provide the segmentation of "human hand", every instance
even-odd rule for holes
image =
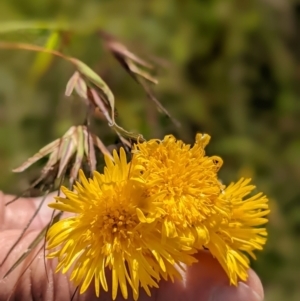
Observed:
[[[23,253],[45,225],[49,222],[53,210],[46,205],[53,201],[53,194],[47,197],[38,214],[20,242],[14,249],[0,270],[0,300],[23,300],[70,300],[75,288],[69,280],[69,276],[54,272],[56,262],[45,260],[43,250],[32,252],[6,279],[2,278],[8,270]],[[159,282],[159,289],[153,289],[151,298],[141,289],[139,301],[164,301],[168,300],[177,301],[183,300],[188,301],[262,301],[264,293],[262,285],[260,280],[253,270],[249,270],[248,282],[239,282],[238,286],[229,286],[229,279],[217,261],[208,252],[204,251],[196,255],[199,262],[188,267],[181,281],[177,280],[175,283],[163,281]],[[15,242],[41,202],[42,198],[22,198],[8,206],[4,205],[14,197],[0,192],[0,263]],[[100,298],[96,298],[93,285],[82,296],[77,293],[73,300],[111,300],[111,292],[101,292]],[[122,296],[118,293],[117,301],[123,300]],[[29,264],[28,269],[22,274]]]

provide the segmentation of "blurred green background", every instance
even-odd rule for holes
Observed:
[[[87,0],[83,1],[61,0],[2,0],[0,4],[0,20],[15,25],[22,21],[35,20],[47,20],[59,25],[64,24],[71,28],[71,32],[59,33],[56,49],[82,60],[102,76],[115,94],[119,123],[127,129],[142,133],[147,138],[161,137],[168,133],[173,133],[187,142],[193,142],[196,132],[207,132],[213,137],[207,150],[208,154],[221,156],[225,161],[220,175],[226,185],[242,176],[252,177],[258,189],[269,196],[271,209],[270,221],[268,225],[270,236],[264,252],[258,254],[258,260],[252,264],[263,281],[267,301],[300,300],[300,137],[299,133],[300,121],[300,2],[283,0],[194,0],[178,1],[164,0],[142,1]],[[75,69],[69,64],[56,58],[44,66],[38,63],[38,54],[19,50],[0,50],[0,189],[12,193],[18,193],[27,187],[35,170],[16,175],[11,171],[47,143],[59,137],[73,124],[80,124],[85,116],[84,106],[76,96],[68,98],[64,96],[65,85]],[[172,115],[182,123],[181,128],[177,128],[147,100],[143,91],[128,75],[105,49],[95,32],[99,27],[117,37],[133,51],[143,57],[159,63],[157,74],[160,83],[155,89],[157,97]],[[10,31],[7,23],[0,28],[0,40],[31,43],[44,46],[53,31],[37,29]],[[104,122],[98,121],[96,130],[106,144],[114,143],[114,134]]]

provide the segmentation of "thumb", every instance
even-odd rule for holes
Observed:
[[[237,286],[230,286],[228,277],[216,259],[207,251],[201,251],[197,255],[198,262],[187,268],[182,281],[176,281],[175,285],[169,282],[163,282],[160,286],[158,293],[158,301],[171,300],[207,301],[263,301],[264,295],[262,284],[259,278],[253,270],[249,270],[249,276],[247,282],[239,282]]]

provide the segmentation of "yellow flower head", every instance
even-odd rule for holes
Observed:
[[[205,146],[209,143],[210,136],[198,134],[194,146],[187,145],[170,135],[161,140],[152,140],[134,145],[131,162],[127,163],[125,151],[121,149],[119,157],[114,151],[114,162],[107,157],[103,175],[95,171],[93,178],[88,180],[80,171],[81,184],[76,182],[73,192],[63,187],[64,197],[56,197],[57,202],[50,205],[50,207],[75,214],[52,225],[47,234],[48,248],[52,250],[48,257],[58,259],[57,271],[65,272],[72,268],[71,278],[80,288],[80,294],[85,291],[94,280],[96,295],[100,296],[100,287],[108,292],[107,272],[111,271],[112,283],[112,299],[116,298],[119,286],[124,298],[128,298],[128,285],[132,289],[134,300],[138,299],[140,286],[150,295],[150,288],[157,287],[161,278],[165,279],[179,277],[178,267],[182,268],[184,263],[189,265],[196,261],[193,254],[204,248],[209,249],[225,270],[232,284],[237,284],[238,279],[246,280],[249,261],[247,254],[254,257],[254,250],[261,250],[266,241],[267,231],[261,226],[267,222],[266,216],[269,212],[266,197],[259,194],[245,199],[253,189],[248,180],[243,179],[226,187],[219,182],[217,173],[222,164],[222,160],[215,156],[210,157],[205,154]]]
[[[122,148],[119,156],[114,152],[114,164],[107,156],[104,174],[95,172],[93,179],[87,180],[82,171],[80,173],[81,184],[77,182],[73,191],[63,188],[64,197],[56,197],[57,202],[50,205],[53,209],[74,213],[74,216],[64,219],[54,224],[47,233],[48,249],[56,248],[47,257],[59,259],[56,271],[60,270],[64,273],[72,267],[71,280],[80,287],[80,293],[83,293],[94,279],[96,295],[99,296],[101,286],[106,292],[108,288],[106,270],[112,270],[112,299],[116,298],[119,286],[124,298],[128,297],[128,284],[132,289],[134,299],[137,299],[140,285],[150,295],[150,287],[158,287],[158,282],[161,277],[173,279],[174,276],[181,277],[174,265],[182,263],[190,264],[196,260],[188,255],[194,251],[182,244],[182,240],[170,239],[164,243],[161,240],[161,234],[155,225],[156,223],[155,215],[151,216],[151,198],[146,197],[143,180],[137,177],[140,173],[139,166],[127,163],[125,152]],[[181,252],[183,248],[185,252]]]
[[[255,259],[254,250],[262,250],[263,246],[266,242],[267,233],[266,228],[262,227],[268,221],[266,217],[269,213],[268,200],[265,196],[260,193],[245,199],[245,197],[256,187],[252,185],[248,185],[251,179],[245,179],[241,178],[237,183],[231,183],[219,197],[228,201],[230,208],[230,219],[211,235],[211,240],[206,246],[218,260],[228,275],[231,283],[236,285],[239,279],[246,280],[248,276],[247,271],[249,268],[249,260],[246,254],[248,253],[251,257]]]
[[[235,184],[231,184],[225,189],[219,182],[217,173],[222,164],[222,160],[217,156],[210,157],[205,155],[204,147],[208,144],[210,136],[198,134],[194,146],[187,145],[171,136],[166,136],[163,141],[153,140],[139,144],[135,148],[135,155],[134,160],[144,167],[143,174],[148,195],[152,197],[161,215],[163,237],[193,237],[192,247],[199,250],[205,247],[216,257],[228,275],[231,283],[236,285],[239,278],[246,281],[249,262],[246,253],[255,258],[253,250],[261,250],[266,241],[267,231],[260,226],[267,222],[266,216],[269,212],[267,198],[260,193],[248,199],[244,199],[255,187],[247,184],[251,181],[242,179]]]
[[[207,135],[197,134],[194,147],[185,144],[171,135],[165,137],[162,141],[156,140],[152,140],[142,143],[136,145],[133,159],[135,163],[144,167],[143,175],[147,188],[147,194],[154,200],[163,220],[162,229],[165,236],[170,237],[174,237],[181,235],[188,237],[193,237],[195,243],[199,248],[209,241],[209,227],[215,227],[222,219],[227,214],[223,207],[223,201],[218,198],[222,188],[217,176],[217,173],[222,164],[221,158],[214,156],[210,157],[205,155],[205,147],[211,138]]]

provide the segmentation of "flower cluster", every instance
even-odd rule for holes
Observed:
[[[48,257],[58,259],[57,271],[67,272],[72,266],[71,278],[80,288],[80,294],[85,291],[94,280],[96,295],[99,296],[101,289],[108,291],[107,276],[111,272],[112,282],[112,299],[116,298],[119,286],[124,299],[128,297],[128,287],[132,287],[133,299],[138,300],[140,286],[150,295],[150,288],[157,287],[160,279],[173,279],[180,276],[180,270],[196,261],[193,255],[205,247],[215,256],[228,275],[231,284],[236,284],[239,279],[246,280],[249,261],[247,254],[254,257],[253,251],[261,249],[266,241],[267,231],[261,226],[267,222],[266,216],[269,212],[266,197],[261,194],[246,197],[255,187],[249,184],[250,180],[243,179],[226,187],[219,182],[218,171],[222,165],[221,158],[214,156],[210,157],[205,155],[205,146],[209,143],[210,136],[198,134],[194,146],[187,145],[170,135],[161,140],[153,140],[136,144],[133,149],[131,161],[127,162],[125,151],[121,148],[119,156],[115,151],[112,159],[105,157],[106,165],[102,174],[95,172],[93,178],[88,180],[80,171],[80,181],[75,184],[73,192],[63,187],[64,197],[56,197],[57,202],[50,205],[50,207],[75,214],[58,222],[50,228],[47,235],[48,249],[52,250]]]

